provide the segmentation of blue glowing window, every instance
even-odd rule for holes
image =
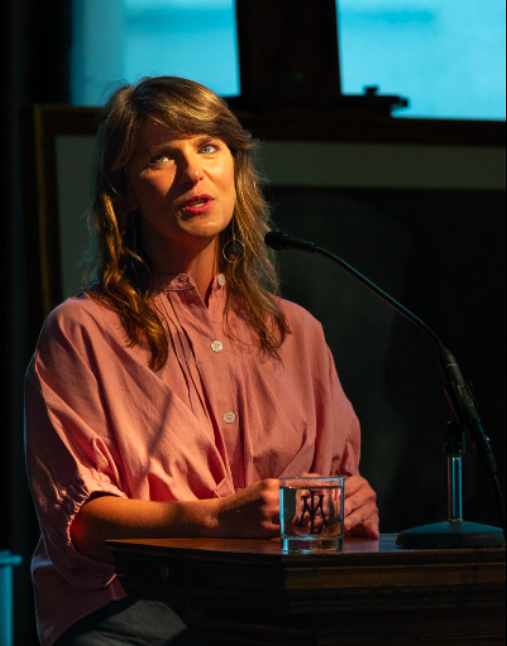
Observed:
[[[207,85],[222,95],[234,96],[240,94],[235,7],[235,0],[125,0],[128,45],[126,49],[125,68],[128,78],[135,78],[142,74],[168,74],[191,78]]]
[[[239,68],[235,6],[235,0],[74,0],[74,44],[71,64],[72,68],[71,91],[73,104],[94,105],[102,103],[112,88],[124,82],[134,82],[144,76],[166,74],[191,78],[205,84],[223,96],[237,96],[240,92]]]
[[[339,17],[342,90],[345,94],[361,94],[365,86],[379,85],[382,94],[397,94],[410,99],[411,109],[402,111],[399,116],[438,118],[506,119],[506,6],[502,0],[337,0]],[[123,82],[133,82],[145,75],[170,74],[192,78],[209,86],[222,95],[233,96],[240,94],[240,89],[235,0],[82,0],[74,0],[74,44],[72,54],[72,100],[73,104],[94,105],[102,103],[111,89]]]
[[[366,85],[379,85],[382,93],[401,95],[410,99],[412,108],[400,112],[400,116],[427,117],[433,118],[506,119],[506,4],[501,0],[338,0],[339,10],[342,91],[347,94],[361,93]]]

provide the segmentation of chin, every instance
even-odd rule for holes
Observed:
[[[186,222],[187,226],[183,227],[186,234],[200,238],[213,239],[222,233],[228,226],[229,222],[210,222],[198,221],[196,222]]]

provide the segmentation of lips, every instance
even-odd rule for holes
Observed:
[[[182,203],[180,208],[185,214],[193,216],[205,214],[211,207],[215,199],[208,195],[200,195],[192,198]]]

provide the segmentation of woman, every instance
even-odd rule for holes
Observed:
[[[358,421],[341,388],[320,324],[301,308],[277,297],[276,273],[263,240],[269,220],[251,163],[252,140],[218,96],[197,83],[172,77],[158,77],[119,89],[106,105],[99,135],[95,201],[93,210],[94,252],[83,294],[62,304],[48,317],[26,377],[26,443],[29,478],[43,534],[32,563],[41,645],[151,644],[194,643],[176,615],[160,604],[127,601],[103,542],[107,539],[144,537],[218,537],[273,538],[279,535],[278,477],[312,472],[347,475],[346,531],[377,539],[378,517],[374,491],[358,473],[360,442]]]

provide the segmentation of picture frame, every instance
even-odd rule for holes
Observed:
[[[36,105],[33,109],[33,140],[35,160],[36,202],[35,208],[37,217],[41,291],[43,316],[47,316],[64,298],[78,289],[78,277],[87,234],[85,218],[90,204],[93,158],[100,109],[91,107],[73,107],[65,105]]]

